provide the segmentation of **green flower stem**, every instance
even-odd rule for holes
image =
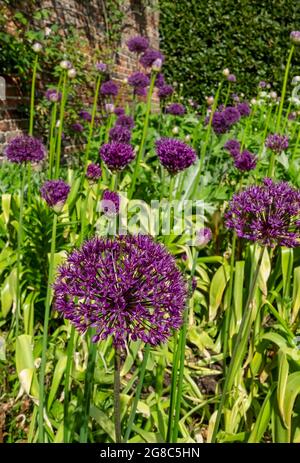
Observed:
[[[24,194],[26,175],[23,166],[21,166],[21,181],[20,198],[19,221],[18,225],[17,244],[17,268],[16,291],[16,313],[15,317],[16,321],[16,338],[19,334],[19,320],[21,312],[22,307],[21,296],[20,282],[21,278],[21,257],[23,241],[23,221],[24,199]]]
[[[293,150],[292,157],[292,161],[294,161],[294,160],[297,155],[298,148],[300,143],[300,130],[298,130],[298,132],[296,142]]]
[[[95,93],[93,103],[91,118],[91,121],[89,127],[89,131],[88,138],[85,151],[84,160],[84,175],[85,173],[87,168],[88,160],[90,149],[93,133],[94,126],[98,100],[100,87],[102,79],[103,78],[100,74],[97,78],[96,82]]]
[[[60,107],[59,125],[58,129],[57,148],[55,163],[55,173],[54,178],[58,179],[59,175],[60,166],[61,152],[61,146],[63,127],[64,111],[66,102],[67,94],[67,73],[64,69],[63,73],[62,90],[61,104]]]
[[[110,114],[108,119],[105,133],[105,138],[104,143],[108,143],[109,139],[109,133],[112,126],[113,116],[113,114]]]
[[[128,199],[131,199],[134,192],[137,178],[139,171],[139,166],[143,155],[148,129],[151,106],[151,103],[154,86],[157,73],[153,71],[151,78],[150,87],[148,93],[147,101],[146,110],[143,129],[142,138],[138,153],[136,159],[135,165],[132,178],[132,181],[128,196]]]
[[[118,348],[115,348],[114,365],[115,365],[114,372],[114,411],[115,433],[115,443],[122,443],[121,426],[121,415],[120,392],[121,385],[120,374],[120,363],[121,365],[120,356],[120,352]]]
[[[211,442],[214,443],[216,440],[222,414],[226,399],[231,390],[236,374],[242,363],[251,329],[251,321],[252,311],[250,306],[253,300],[255,290],[263,256],[264,250],[262,246],[252,281],[250,286],[248,298],[245,307],[239,330],[237,337],[235,341],[231,361],[226,375],[222,394],[213,431]]]
[[[49,153],[49,170],[48,175],[49,179],[52,179],[53,175],[53,169],[54,157],[56,141],[55,133],[55,129],[57,113],[57,103],[54,103],[52,107],[51,114],[50,130]]]
[[[90,335],[90,343],[88,359],[86,372],[85,377],[84,391],[83,400],[83,408],[82,423],[80,431],[80,443],[87,443],[88,437],[88,425],[90,408],[90,404],[92,396],[92,392],[94,380],[94,375],[95,365],[97,350],[97,343],[92,342],[92,337],[94,333],[94,330],[91,330]]]
[[[181,344],[182,338],[179,337],[178,341],[178,334],[176,331],[174,335],[173,348],[173,362],[171,379],[170,402],[168,418],[168,426],[167,431],[166,442],[170,443],[172,436],[172,425],[174,417],[175,406],[176,402],[177,382],[178,371],[179,361],[179,353],[181,349]]]
[[[47,291],[45,304],[44,325],[41,360],[39,380],[39,406],[38,429],[38,433],[39,443],[44,443],[44,418],[43,414],[44,408],[45,386],[44,381],[45,381],[46,363],[46,358],[48,338],[48,331],[50,310],[51,304],[51,299],[52,287],[54,272],[54,260],[56,245],[57,214],[55,212],[53,219],[51,245],[50,258],[48,280],[47,287]]]
[[[82,203],[81,208],[81,225],[79,238],[79,242],[80,244],[84,241],[86,228],[86,216],[88,205],[88,201],[90,192],[90,188],[88,188],[84,200],[81,196]]]
[[[229,99],[231,87],[231,83],[232,82],[228,81],[228,86],[226,95],[224,104],[225,108],[227,104]]]
[[[70,380],[72,367],[74,344],[75,333],[75,329],[73,325],[71,325],[70,336],[68,343],[67,350],[67,360],[65,373],[64,392],[64,443],[69,443],[69,430],[70,426],[69,419],[69,412],[70,392],[71,384]]]
[[[34,115],[35,111],[34,111],[35,91],[36,75],[38,63],[38,54],[36,54],[33,67],[33,72],[32,76],[31,89],[30,108],[30,112],[29,131],[29,135],[32,136],[33,134],[33,129]]]
[[[119,180],[120,173],[119,172],[115,172],[112,176],[111,178],[111,182],[110,187],[111,191],[115,191],[116,192],[118,188]]]
[[[138,382],[135,395],[130,414],[128,421],[127,427],[124,438],[124,443],[126,443],[130,437],[131,432],[136,413],[137,408],[141,393],[146,369],[150,351],[150,346],[148,343],[145,348],[143,360],[140,369]]]

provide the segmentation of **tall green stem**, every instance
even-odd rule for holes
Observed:
[[[31,87],[30,109],[30,113],[29,130],[29,135],[32,136],[33,134],[33,129],[34,115],[35,111],[34,110],[35,90],[36,76],[38,61],[38,54],[36,54],[34,62],[32,78]]]
[[[62,93],[60,109],[59,124],[58,130],[57,149],[55,163],[55,173],[54,177],[58,179],[60,167],[61,151],[61,146],[63,127],[64,113],[66,101],[67,87],[67,72],[64,70],[62,89]]]
[[[44,382],[45,378],[46,364],[46,358],[48,338],[48,331],[51,300],[52,287],[54,271],[54,260],[56,245],[57,214],[55,212],[53,219],[51,245],[50,258],[48,280],[47,287],[47,291],[45,304],[44,325],[43,337],[42,346],[42,352],[40,369],[39,382],[39,420],[38,418],[39,431],[38,435],[39,439],[39,444],[44,442],[44,418],[43,414],[44,408],[45,386]]]
[[[138,154],[136,158],[136,161],[133,174],[132,179],[131,187],[129,191],[128,198],[131,199],[134,191],[139,169],[140,162],[143,154],[147,135],[151,107],[151,103],[154,86],[155,81],[157,73],[153,71],[151,78],[150,87],[148,93],[145,117],[141,143],[139,149]]]
[[[100,74],[97,78],[96,82],[95,93],[93,103],[91,118],[89,129],[89,133],[86,147],[85,151],[84,162],[84,173],[85,173],[87,166],[91,143],[92,138],[95,119],[97,108],[99,93],[102,77]]]
[[[121,415],[120,392],[121,385],[120,374],[120,352],[118,348],[115,348],[114,365],[115,365],[114,374],[114,411],[115,433],[115,439],[116,443],[122,443],[121,428]]]
[[[241,366],[245,351],[247,342],[249,338],[251,327],[251,321],[252,311],[250,307],[253,300],[254,294],[264,252],[265,247],[262,247],[251,284],[248,297],[241,322],[238,334],[234,344],[233,352],[230,364],[226,375],[222,394],[213,431],[211,442],[215,443],[217,435],[223,410],[227,396],[230,392],[234,379],[239,367]]]
[[[57,112],[57,103],[54,103],[52,107],[51,113],[50,132],[49,139],[50,137],[49,144],[49,170],[48,175],[49,179],[52,179],[53,175],[53,171],[54,155],[56,142],[55,135],[55,128]]]
[[[69,430],[70,426],[69,419],[69,413],[70,391],[70,386],[71,388],[70,379],[72,367],[73,353],[74,346],[75,330],[74,325],[71,325],[70,337],[68,342],[67,351],[67,361],[65,373],[64,392],[64,443],[69,443]]]
[[[21,280],[21,257],[23,241],[23,221],[24,199],[24,194],[26,175],[23,166],[21,166],[21,179],[20,198],[19,221],[18,225],[17,244],[17,269],[16,292],[16,338],[19,333],[19,320],[22,306],[21,301],[20,278]]]
[[[172,425],[174,417],[174,413],[176,401],[176,392],[178,372],[179,360],[179,353],[181,348],[180,343],[181,339],[180,338],[178,343],[178,334],[176,331],[174,335],[173,346],[174,346],[173,351],[173,361],[172,370],[171,383],[170,398],[170,402],[168,418],[168,425],[166,438],[166,442],[171,442],[172,434]]]

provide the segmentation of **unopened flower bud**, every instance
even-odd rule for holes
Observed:
[[[69,78],[71,78],[71,79],[76,77],[76,73],[77,74],[75,69],[74,68],[70,68],[72,69],[69,69],[67,73]]]
[[[230,74],[230,70],[228,68],[224,68],[222,72],[225,77],[228,77]]]
[[[42,45],[38,42],[37,42],[33,44],[32,48],[35,53],[40,53],[42,50]]]

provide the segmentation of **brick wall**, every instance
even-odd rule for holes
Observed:
[[[152,47],[158,49],[159,45],[158,25],[159,19],[158,11],[155,7],[157,0],[152,0],[152,7],[146,6],[145,0],[124,0],[121,5],[124,16],[121,32],[120,41],[113,51],[114,66],[112,76],[117,81],[122,81],[132,73],[137,67],[136,57],[127,50],[126,43],[129,37],[138,34],[147,36]],[[62,31],[65,24],[74,25],[88,40],[92,47],[105,40],[105,32],[108,26],[106,19],[111,13],[108,6],[109,2],[102,0],[92,0],[88,1],[76,0],[41,0],[35,3],[40,8],[48,9],[51,13],[48,24],[60,24]],[[17,79],[5,76],[6,82],[6,98],[3,102],[0,98],[0,154],[6,142],[22,131],[27,129],[28,123],[25,117],[24,105],[28,107],[29,101],[28,95],[22,95]]]

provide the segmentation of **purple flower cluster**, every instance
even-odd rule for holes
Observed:
[[[124,348],[128,340],[141,340],[152,345],[156,345],[167,340],[174,330],[182,325],[182,316],[187,297],[187,285],[177,267],[174,259],[168,252],[164,246],[153,241],[152,237],[143,235],[133,236],[126,235],[110,239],[94,238],[85,242],[81,248],[69,254],[64,265],[59,268],[58,274],[54,287],[55,308],[67,319],[71,322],[80,333],[85,333],[90,326],[94,327],[97,331],[92,341],[96,342],[111,336],[116,347]]]
[[[135,124],[134,123],[134,119],[130,116],[123,114],[117,118],[116,125],[121,126],[126,128],[131,129],[133,128]]]
[[[240,152],[240,142],[234,139],[228,139],[224,145],[224,149],[228,151],[234,158],[235,154]]]
[[[42,197],[50,207],[54,207],[58,205],[62,207],[66,200],[70,191],[70,186],[62,180],[51,180],[44,182],[40,190]]]
[[[60,92],[53,88],[49,88],[45,93],[45,96],[48,101],[53,102],[57,102],[61,101],[62,94]]]
[[[103,96],[117,96],[118,94],[118,87],[116,83],[111,80],[108,80],[101,85],[100,91]]]
[[[84,120],[88,122],[91,122],[92,118],[91,114],[88,111],[84,110],[80,110],[79,113],[78,113],[80,117]]]
[[[166,113],[176,116],[181,116],[185,114],[185,108],[182,104],[178,103],[170,103],[166,108]]]
[[[34,137],[27,135],[21,135],[12,139],[8,144],[4,151],[5,155],[10,162],[19,163],[31,162],[32,163],[38,162],[43,160],[45,156],[46,152],[45,148],[41,141]]]
[[[146,51],[148,49],[149,45],[149,41],[146,37],[140,36],[136,36],[131,38],[127,41],[127,46],[130,52],[142,53]]]
[[[232,154],[234,158],[234,163],[235,167],[241,171],[248,171],[252,170],[256,168],[257,160],[255,156],[249,151],[245,150],[240,153],[237,153],[233,151]]]
[[[194,164],[197,158],[196,153],[193,148],[192,148],[180,140],[176,139],[168,138],[162,138],[156,142],[156,149],[157,155],[162,165],[167,169],[170,174],[176,174],[179,172],[184,170]]]
[[[76,122],[71,125],[71,129],[76,132],[83,132],[84,130],[84,128],[81,123],[77,122]]]
[[[120,116],[125,115],[125,109],[121,107],[116,107],[114,110],[115,115],[119,117]]]
[[[165,85],[160,86],[158,92],[158,96],[160,99],[164,99],[173,94],[174,90],[172,86],[167,84]]]
[[[265,144],[267,148],[278,154],[287,149],[289,145],[288,138],[288,137],[283,135],[277,134],[272,134],[267,137]]]
[[[292,31],[290,35],[290,38],[293,44],[294,43],[295,45],[299,45],[300,43],[300,31]]]
[[[112,141],[123,143],[129,143],[131,139],[131,132],[128,128],[121,125],[116,125],[110,130],[109,135],[109,140]]]
[[[133,74],[129,76],[128,80],[128,84],[134,87],[139,87],[143,88],[148,86],[150,84],[150,80],[148,76],[145,74],[141,72],[134,72]]]
[[[227,76],[227,80],[232,83],[235,83],[236,81],[237,80],[235,75],[234,74],[230,74]]]
[[[107,189],[103,191],[101,203],[101,209],[107,217],[112,217],[118,214],[120,209],[120,196],[115,192],[108,189]]]
[[[293,188],[286,182],[275,183],[269,178],[265,178],[262,185],[252,185],[245,190],[235,195],[229,205],[229,209],[225,216],[227,227],[234,229],[239,237],[257,242],[262,245],[273,247],[277,245],[292,247],[300,246],[300,233],[299,229],[300,219],[300,191]]]
[[[96,70],[102,73],[105,73],[107,70],[107,64],[102,62],[97,62],[95,65]]]
[[[102,170],[100,166],[96,164],[92,163],[88,165],[86,173],[86,177],[90,180],[92,181],[96,181],[100,178],[102,174]]]
[[[99,153],[102,159],[106,164],[109,168],[113,172],[122,170],[135,158],[135,153],[131,145],[123,143],[116,142],[112,142],[103,145],[100,149]]]
[[[241,115],[240,114],[237,108],[232,106],[229,106],[225,108],[219,108],[219,111],[217,111],[213,114],[212,121],[212,125],[213,129],[216,134],[223,134],[227,132],[231,127],[233,125],[240,120]]]
[[[152,49],[148,49],[142,54],[139,61],[141,65],[145,68],[148,68],[152,66],[154,62],[158,59],[162,61],[163,63],[164,59],[164,56],[160,51]]]
[[[212,233],[210,228],[206,227],[203,228],[197,231],[196,236],[196,243],[195,241],[196,246],[201,247],[205,246],[211,241],[212,237]]]
[[[242,117],[249,116],[251,112],[251,109],[248,103],[246,102],[242,102],[237,105],[237,108],[239,112]]]
[[[163,74],[161,73],[157,73],[155,80],[155,87],[160,88],[164,86],[165,84],[165,79]]]

